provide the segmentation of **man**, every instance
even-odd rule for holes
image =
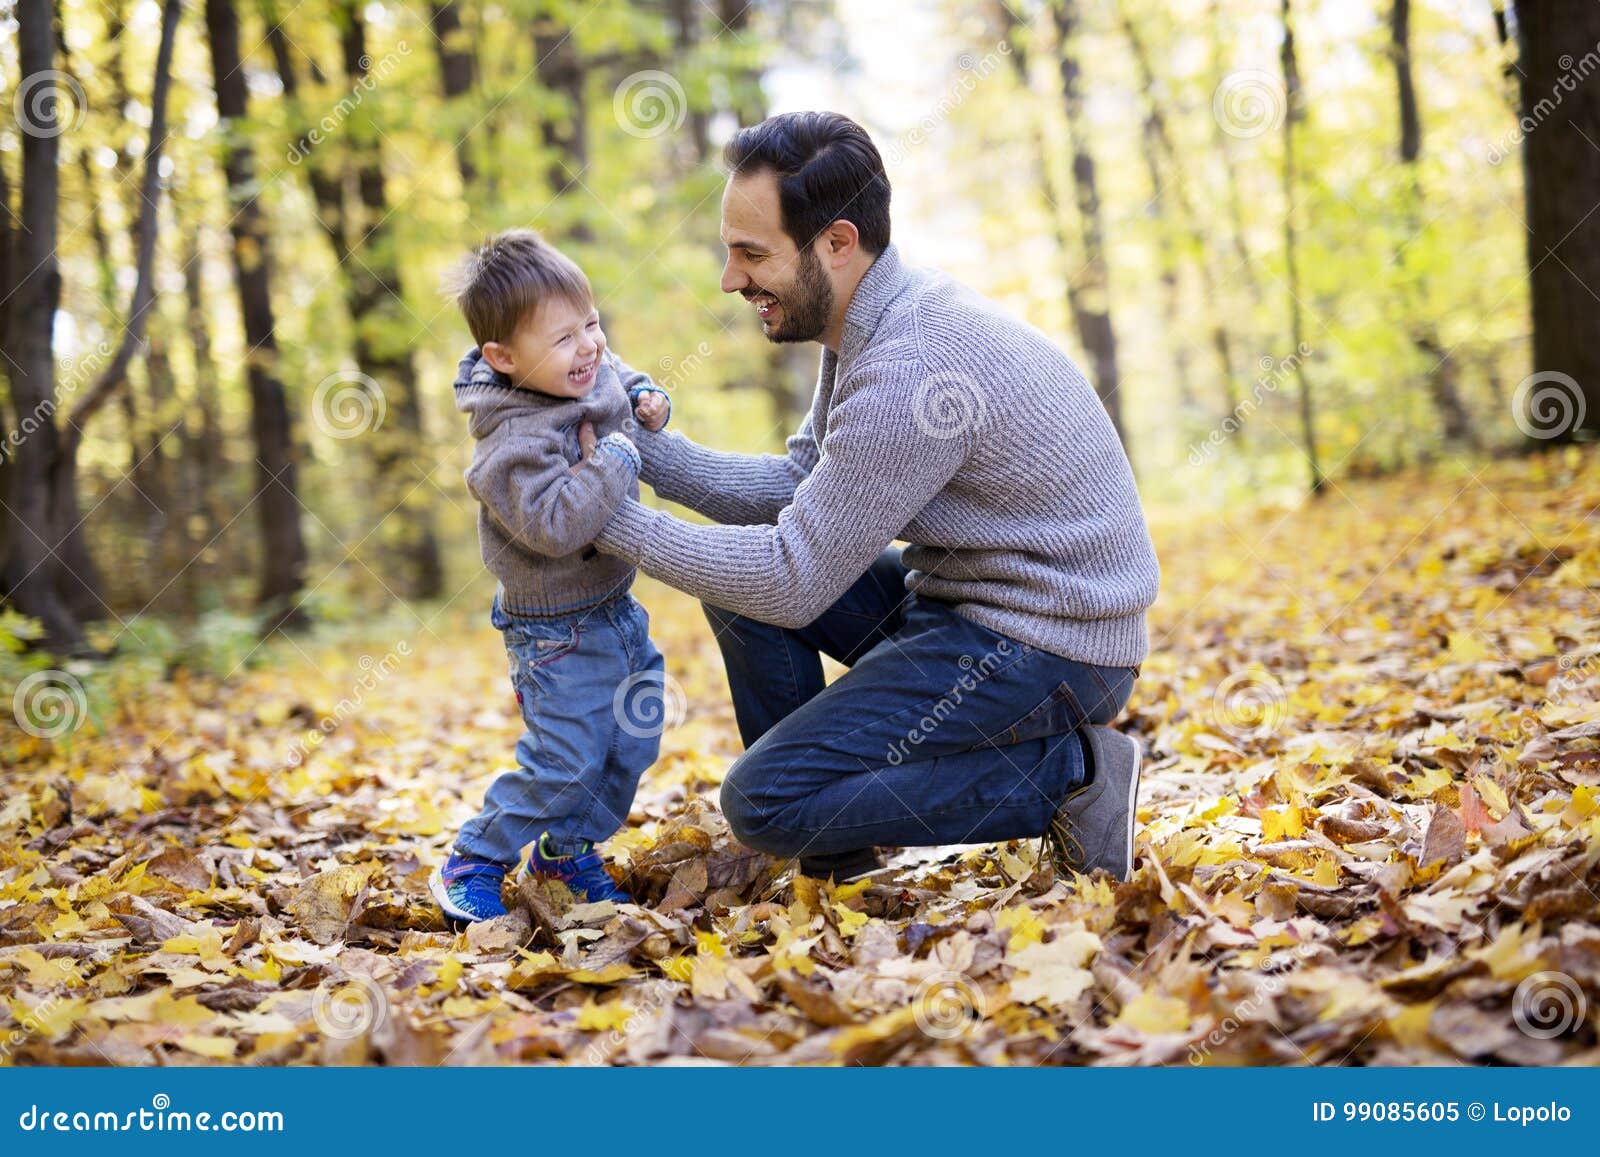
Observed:
[[[906,267],[890,241],[890,189],[878,152],[862,128],[837,113],[781,114],[739,132],[725,148],[730,175],[722,202],[722,239],[729,253],[720,287],[751,302],[771,342],[819,341],[823,348],[814,405],[782,456],[729,454],[704,448],[675,433],[638,432],[647,483],[720,524],[697,526],[632,501],[622,504],[595,544],[702,600],[723,652],[746,753],[729,769],[720,800],[734,834],[749,847],[800,860],[806,874],[847,878],[878,867],[875,847],[994,841],[1047,834],[1061,866],[1130,876],[1140,756],[1136,742],[1104,726],[1122,710],[1148,646],[1144,612],[1156,599],[1159,571],[1128,461],[1099,400],[1076,366],[1041,334],[948,279]],[[852,668],[825,687],[821,653]]]

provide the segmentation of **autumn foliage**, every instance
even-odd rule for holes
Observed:
[[[7,731],[0,859],[0,1051],[10,1064],[324,1064],[657,1063],[674,1056],[746,1063],[1240,1064],[1597,1063],[1594,1020],[1600,985],[1600,643],[1595,642],[1595,588],[1600,585],[1600,457],[1574,449],[1545,457],[1339,485],[1313,504],[1153,524],[1166,582],[1152,621],[1153,649],[1121,726],[1147,745],[1138,870],[1130,884],[1053,876],[1033,844],[903,851],[886,877],[833,887],[733,844],[714,806],[715,787],[739,749],[714,646],[694,604],[654,584],[642,588],[684,707],[612,853],[646,903],[579,905],[558,885],[522,885],[511,916],[458,935],[443,928],[424,880],[510,748],[517,720],[497,640],[481,614],[416,615],[274,647],[267,661],[222,680],[186,671],[96,692],[81,727],[50,739]]]

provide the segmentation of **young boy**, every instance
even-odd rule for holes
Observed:
[[[639,452],[626,434],[632,417],[652,431],[664,427],[671,411],[666,393],[608,352],[588,280],[573,262],[529,230],[514,230],[490,239],[462,265],[452,289],[477,345],[461,359],[453,391],[476,442],[465,482],[479,504],[479,538],[484,563],[499,581],[491,616],[507,647],[512,681],[526,729],[516,747],[517,769],[500,774],[488,790],[483,808],[459,833],[451,855],[429,884],[444,914],[457,921],[478,921],[504,914],[501,882],[531,842],[526,872],[560,878],[587,901],[631,899],[610,877],[595,846],[624,824],[641,774],[658,756],[660,729],[634,725],[623,708],[630,699],[663,693],[663,659],[648,636],[648,614],[630,594],[632,567],[589,546],[625,498],[638,496]]]

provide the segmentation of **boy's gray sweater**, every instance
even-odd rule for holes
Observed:
[[[892,245],[872,265],[850,301],[838,354],[824,350],[812,409],[782,456],[721,454],[673,433],[637,432],[645,478],[661,496],[684,504],[725,525],[701,526],[625,499],[596,540],[598,547],[711,604],[772,624],[807,625],[843,594],[893,539],[905,540],[910,589],[952,603],[960,614],[1013,638],[1070,659],[1107,666],[1135,666],[1148,652],[1145,612],[1157,596],[1159,569],[1128,460],[1098,397],[1073,362],[1040,333],[944,276],[904,267]]]
[[[595,536],[624,501],[638,498],[639,453],[624,431],[634,429],[629,390],[649,380],[606,351],[591,391],[581,399],[560,398],[516,387],[487,363],[476,346],[461,359],[454,387],[456,407],[467,414],[475,446],[465,477],[469,491],[479,503],[479,538],[484,564],[499,579],[502,607],[514,615],[547,616],[577,612],[629,589],[635,571],[627,561],[588,548]],[[595,454],[581,460],[577,428],[585,421],[593,422],[599,442]]]

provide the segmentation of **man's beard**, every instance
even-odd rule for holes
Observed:
[[[774,344],[812,341],[820,337],[830,322],[834,305],[833,289],[820,260],[812,249],[807,248],[801,253],[794,287],[778,301],[783,314],[781,322],[764,335]]]

